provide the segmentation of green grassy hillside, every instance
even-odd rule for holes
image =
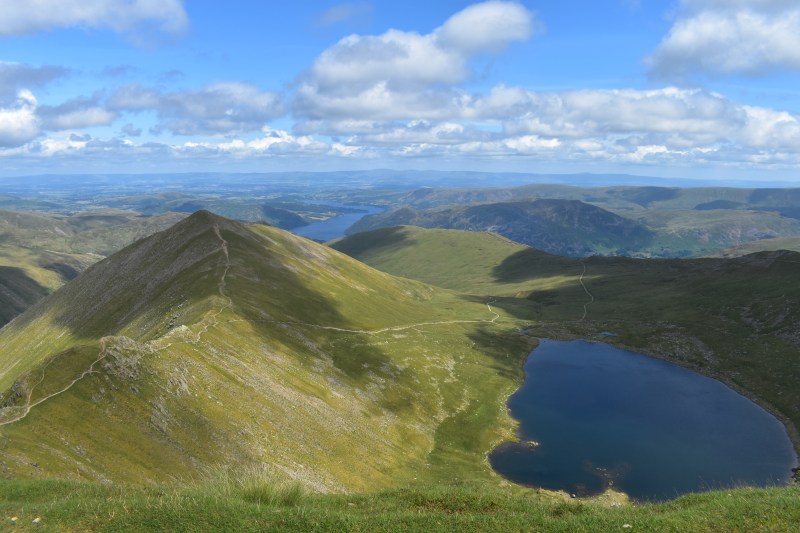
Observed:
[[[495,306],[528,323],[528,331],[534,336],[554,338],[594,338],[664,358],[720,378],[756,399],[783,419],[796,445],[800,450],[800,333],[800,254],[791,252],[765,252],[735,259],[653,260],[607,257],[595,257],[582,260],[558,257],[518,245],[492,234],[404,227],[354,235],[333,243],[333,247],[384,271],[482,297],[496,296]],[[597,333],[612,330],[617,336],[605,339]]]
[[[512,241],[495,233],[473,232],[439,229],[425,229],[414,226],[401,226],[360,233],[329,243],[331,247],[382,271],[398,276],[419,280],[429,284],[471,294],[501,296],[527,295],[533,284],[543,289],[549,285],[554,287],[575,285],[581,268],[575,269],[576,260],[546,253]],[[493,273],[509,255],[522,254],[535,254],[542,260],[538,262],[543,270],[523,276],[497,276]],[[582,305],[585,296],[581,290],[576,301]]]
[[[148,484],[203,478],[216,469],[241,470],[268,463],[278,479],[293,479],[317,491],[349,491],[461,478],[500,483],[485,461],[486,452],[512,433],[513,425],[502,404],[521,380],[521,363],[532,342],[517,333],[517,322],[509,313],[496,313],[485,298],[465,298],[446,290],[386,275],[333,250],[272,227],[243,225],[200,211],[171,228],[140,241],[97,264],[0,331],[0,471],[5,478],[61,477]]]
[[[405,278],[393,277],[333,250],[269,226],[247,226],[200,211],[167,230],[143,239],[93,266],[0,331],[0,478],[0,523],[15,530],[258,531],[272,529],[294,531],[517,531],[522,530],[791,531],[800,519],[798,487],[729,490],[686,496],[664,504],[629,505],[614,492],[588,501],[512,485],[491,472],[485,454],[514,433],[504,402],[522,380],[521,364],[538,337],[595,338],[604,329],[620,334],[609,341],[689,365],[738,386],[796,423],[797,390],[797,278],[800,254],[768,253],[736,259],[642,261],[622,258],[569,259],[530,249],[493,234],[403,227],[353,235],[332,246]]]

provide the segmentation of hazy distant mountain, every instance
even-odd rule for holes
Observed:
[[[349,228],[348,234],[384,227],[411,225],[429,228],[459,229],[473,231],[491,231],[520,243],[529,245],[545,251],[561,255],[580,256],[598,254],[619,255],[648,246],[654,234],[641,224],[592,205],[574,200],[537,199],[525,201],[459,206],[426,210],[418,210],[406,207],[382,214],[368,216]]]

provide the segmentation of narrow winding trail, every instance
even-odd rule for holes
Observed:
[[[104,337],[99,340],[100,350],[97,359],[92,362],[90,366],[63,388],[40,399],[34,402],[30,402],[36,387],[44,381],[46,368],[49,364],[49,361],[42,369],[42,374],[40,379],[28,392],[25,406],[23,411],[18,415],[7,420],[0,421],[0,426],[11,424],[19,421],[25,418],[33,408],[43,403],[48,400],[65,392],[87,375],[95,372],[94,367],[107,356],[107,341],[112,337]]]
[[[208,329],[219,324],[218,318],[224,311],[233,307],[233,302],[227,291],[226,278],[231,266],[230,256],[229,255],[228,244],[221,234],[219,226],[214,223],[213,230],[216,236],[220,241],[220,250],[222,251],[225,261],[224,268],[218,283],[218,293],[226,300],[226,304],[216,311],[211,318],[211,323],[205,323],[202,330],[198,335],[197,342],[202,334],[208,331]]]
[[[260,323],[267,323],[286,326],[301,326],[338,332],[371,335],[375,335],[390,332],[402,331],[424,326],[466,324],[494,324],[500,319],[500,315],[490,306],[493,301],[485,303],[489,311],[494,316],[490,319],[462,320],[436,321],[415,323],[399,326],[394,326],[371,330],[360,330],[343,328],[296,321],[264,320],[259,320]],[[242,320],[230,321],[233,322]]]
[[[586,318],[588,310],[588,306],[595,301],[594,296],[590,293],[583,280],[587,269],[585,261],[580,261],[583,266],[583,270],[580,276],[579,281],[585,293],[589,296],[590,300],[583,304],[583,314],[579,320],[582,321]]]
[[[102,337],[99,341],[99,348],[98,357],[92,362],[90,366],[61,389],[34,402],[31,401],[35,390],[44,380],[47,367],[52,360],[44,365],[41,370],[42,374],[38,382],[30,388],[27,394],[26,402],[21,413],[6,420],[0,420],[0,426],[11,424],[24,419],[32,409],[50,399],[67,391],[78,382],[88,375],[95,372],[94,367],[108,355],[107,347],[108,343],[114,337]],[[221,296],[228,302],[211,317],[211,322],[204,324],[202,331],[198,334],[197,343],[201,335],[220,322],[216,318],[227,309],[232,307],[233,303],[226,291],[226,278],[231,265],[230,260],[227,241],[222,237],[219,227],[216,223],[212,229],[221,242],[220,249],[225,257],[225,265],[218,284],[218,289]],[[162,350],[168,348],[171,343],[159,349]]]

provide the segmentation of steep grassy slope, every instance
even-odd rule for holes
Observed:
[[[95,261],[96,257],[89,255],[67,254],[30,249],[11,245],[0,245],[0,328],[33,304],[71,279]]]
[[[0,331],[0,471],[4,477],[67,477],[145,483],[203,477],[216,468],[240,469],[267,463],[278,478],[294,479],[319,490],[371,489],[411,481],[462,478],[494,480],[484,455],[512,429],[502,401],[517,386],[529,342],[517,334],[515,320],[478,298],[465,299],[453,293],[381,273],[332,250],[272,227],[243,225],[200,211],[169,229],[138,242],[94,266]]]
[[[494,305],[523,320],[530,321],[529,331],[536,336],[556,338],[600,338],[599,331],[612,331],[619,335],[603,340],[665,358],[720,378],[751,395],[783,417],[799,450],[800,442],[796,428],[800,426],[800,283],[800,254],[791,252],[767,252],[734,259],[658,260],[600,257],[577,260],[554,256],[507,241],[490,234],[411,228],[394,228],[350,236],[331,245],[387,272],[482,296],[497,296]]]
[[[549,252],[564,255],[619,254],[629,249],[638,249],[647,245],[654,237],[644,226],[595,206],[574,200],[561,200],[539,199],[528,201],[472,205],[420,211],[409,208],[402,208],[391,212],[365,217],[348,229],[348,234],[380,228],[401,225],[412,225],[429,228],[459,229],[474,231],[492,231],[520,243],[527,244]]]
[[[331,247],[380,270],[394,275],[418,280],[437,286],[472,294],[502,296],[527,295],[533,284],[543,288],[547,286],[558,287],[577,285],[580,268],[575,268],[576,260],[542,252],[512,241],[495,233],[473,232],[439,229],[425,229],[414,226],[401,226],[360,233],[329,243]],[[542,267],[536,274],[519,278],[494,276],[494,272],[508,256],[523,253],[537,254],[542,260],[537,262]],[[581,290],[576,292],[576,301],[582,306],[586,294]]]

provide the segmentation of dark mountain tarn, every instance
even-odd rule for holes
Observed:
[[[507,402],[514,417],[520,419],[520,443],[506,443],[492,452],[489,459],[496,471],[516,482],[588,497],[612,487],[640,500],[663,500],[685,493],[743,485],[769,486],[788,482],[798,458],[781,423],[752,402],[718,382],[668,363],[596,343],[544,341],[528,358],[525,384]]]

